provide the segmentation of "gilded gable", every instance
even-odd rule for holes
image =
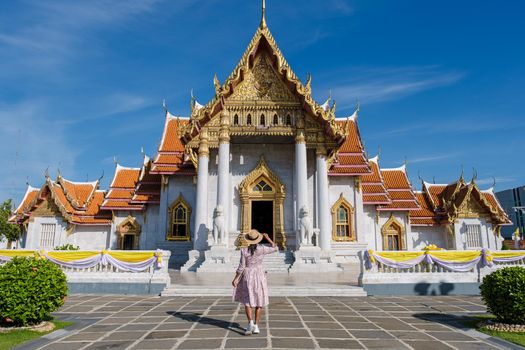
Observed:
[[[235,89],[233,93],[227,100],[230,101],[254,101],[289,102],[299,102],[297,98],[284,83],[278,75],[278,74],[272,66],[268,55],[263,52],[256,56],[254,67],[247,72],[243,80]]]

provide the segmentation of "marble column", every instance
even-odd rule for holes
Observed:
[[[230,163],[230,147],[229,124],[229,114],[224,110],[221,115],[221,124],[219,138],[219,148],[218,153],[219,157],[218,168],[218,181],[217,202],[217,206],[222,206],[225,227],[227,232],[229,227],[228,221],[229,213],[229,202],[228,198],[229,188],[229,179],[230,171],[229,167]],[[228,235],[227,235],[222,243],[227,245]]]
[[[209,156],[208,137],[207,130],[203,129],[200,134],[200,142],[198,152],[198,172],[197,179],[196,202],[196,208],[194,220],[195,220],[194,227],[194,249],[201,251],[207,248],[208,231],[207,227],[208,219],[208,176]]]
[[[307,176],[307,152],[305,139],[304,134],[304,130],[298,129],[297,132],[295,147],[295,172],[297,188],[297,194],[296,201],[297,199],[296,216],[298,222],[300,220],[300,216],[301,208],[306,206],[308,209],[308,199]],[[297,234],[296,241],[296,247],[301,247],[301,237]],[[300,224],[297,224],[298,229]],[[310,214],[310,218],[312,217]]]
[[[331,240],[330,217],[328,191],[327,156],[326,148],[323,146],[318,146],[316,152],[316,166],[318,183],[317,190],[318,204],[319,204],[318,208],[319,216],[318,214],[319,236],[319,246],[323,251],[327,251],[331,250]]]

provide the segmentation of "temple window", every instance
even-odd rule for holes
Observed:
[[[273,125],[277,125],[279,124],[278,115],[276,114],[274,114],[273,119]]]
[[[472,224],[467,224],[465,230],[465,239],[466,247],[469,248],[480,248],[482,247],[481,236],[481,227],[480,225]]]
[[[56,229],[56,224],[41,224],[41,233],[40,244],[40,248],[54,248],[54,244]]]
[[[392,214],[389,219],[383,226],[381,230],[383,238],[383,250],[395,251],[404,249],[404,242],[403,238],[404,234],[404,228],[402,224],[397,221]]]
[[[135,218],[130,215],[117,227],[118,241],[118,249],[125,250],[134,250],[139,249],[139,243],[141,231],[141,227],[138,223]]]
[[[289,114],[286,115],[286,120],[285,124],[288,126],[291,126],[292,122],[291,124],[291,115]]]
[[[350,203],[341,195],[340,198],[336,201],[332,207],[332,223],[333,227],[332,232],[332,237],[334,241],[350,241],[355,240],[355,237],[352,218],[354,210]]]
[[[263,113],[260,117],[260,126],[265,126],[266,124],[265,120],[265,116]]]
[[[272,191],[272,187],[267,183],[263,180],[262,180],[259,182],[254,186],[253,191],[266,192],[270,192]]]
[[[170,207],[169,210],[169,218],[170,224],[167,237],[168,240],[190,240],[190,224],[191,209],[188,203],[184,199],[180,194],[178,198]]]
[[[239,117],[236,113],[233,120],[233,125],[236,126],[240,125],[239,124]]]
[[[249,115],[248,113],[247,118],[246,124],[248,125],[252,125],[252,117],[250,113]]]

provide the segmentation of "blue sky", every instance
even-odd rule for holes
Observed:
[[[141,147],[153,156],[162,133],[164,117],[161,105],[165,98],[171,113],[188,116],[191,88],[201,104],[212,97],[214,72],[222,82],[236,65],[259,23],[260,1],[222,0],[54,1],[2,1],[0,5],[0,136],[4,162],[0,172],[0,199],[11,198],[20,201],[27,179],[34,186],[41,186],[46,167],[53,176],[59,167],[64,177],[79,181],[96,179],[105,171],[103,186],[107,187],[114,171],[114,156],[124,166],[141,166]],[[350,115],[358,99],[361,106],[359,122],[363,139],[370,156],[374,156],[380,147],[382,167],[397,167],[406,159],[414,186],[419,187],[418,173],[428,181],[449,182],[458,178],[462,164],[468,178],[476,168],[479,183],[488,188],[495,177],[498,190],[524,184],[525,86],[524,3],[520,1],[428,1],[267,0],[267,22],[279,46],[297,75],[303,79],[311,72],[314,97],[322,104],[331,90],[338,107],[337,116]]]

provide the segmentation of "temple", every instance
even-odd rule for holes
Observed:
[[[34,249],[50,249],[68,243],[87,249],[164,249],[172,252],[171,264],[185,271],[231,271],[237,260],[237,247],[243,245],[241,234],[253,228],[270,234],[282,252],[274,260],[275,269],[292,272],[309,271],[335,271],[358,260],[358,252],[366,249],[383,250],[420,250],[431,244],[447,249],[501,248],[500,226],[511,223],[491,189],[481,190],[474,179],[466,181],[462,175],[453,184],[433,184],[422,181],[421,191],[416,191],[409,180],[406,165],[389,169],[381,167],[379,157],[369,159],[360,135],[358,123],[359,108],[350,116],[336,116],[336,102],[329,99],[321,105],[312,98],[310,76],[304,83],[296,76],[283,56],[267,26],[263,11],[261,22],[238,64],[224,83],[214,78],[215,96],[203,106],[192,95],[190,117],[178,117],[165,110],[165,124],[157,154],[151,158],[143,154],[142,165],[136,169],[117,165],[109,190],[99,190],[99,182],[72,182],[59,175],[55,181],[47,175],[41,188],[29,187],[10,221],[23,227],[22,247]]]

